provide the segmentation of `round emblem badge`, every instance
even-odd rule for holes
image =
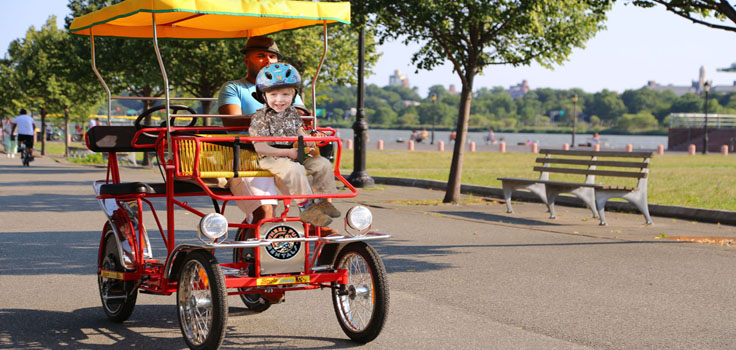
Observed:
[[[301,247],[301,242],[278,242],[265,247],[268,254],[275,258],[281,260],[288,260],[297,254]],[[266,239],[280,239],[299,238],[298,232],[293,228],[289,226],[275,226],[266,234]]]

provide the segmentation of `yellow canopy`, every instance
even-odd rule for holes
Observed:
[[[85,35],[148,38],[152,37],[152,14],[156,14],[157,36],[161,38],[183,38],[194,39],[217,38],[243,38],[325,23],[341,22],[350,24],[350,2],[321,2],[285,0],[127,0],[74,19],[69,30],[74,34]]]

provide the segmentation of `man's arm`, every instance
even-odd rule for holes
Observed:
[[[227,118],[221,118],[224,127],[245,127],[249,126],[250,122],[250,118],[240,117],[231,117]],[[218,107],[218,113],[225,115],[242,115],[242,110],[240,106],[233,104],[226,104]]]

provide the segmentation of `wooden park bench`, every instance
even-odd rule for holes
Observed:
[[[536,164],[532,170],[540,172],[540,177],[536,179],[512,178],[498,178],[502,183],[503,191],[508,213],[512,213],[511,197],[513,190],[526,189],[538,196],[544,204],[548,207],[551,219],[555,219],[554,201],[560,193],[570,193],[581,199],[592,211],[594,217],[600,218],[600,225],[606,225],[604,210],[606,202],[612,198],[623,198],[635,206],[645,217],[647,224],[653,224],[648,210],[647,195],[647,180],[652,152],[632,152],[576,150],[542,149],[539,153],[545,155],[536,159]],[[617,184],[623,179],[637,179],[635,187]],[[600,176],[616,184],[595,183],[595,176]],[[550,180],[550,173],[563,174],[565,178],[558,180]],[[576,176],[586,176],[582,182],[571,182],[566,180]],[[635,160],[631,159],[620,160],[623,158],[640,158]]]

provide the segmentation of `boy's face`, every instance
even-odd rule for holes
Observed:
[[[268,106],[276,111],[276,112],[281,113],[291,105],[295,94],[295,89],[290,87],[286,87],[272,90],[265,93],[266,100]]]

